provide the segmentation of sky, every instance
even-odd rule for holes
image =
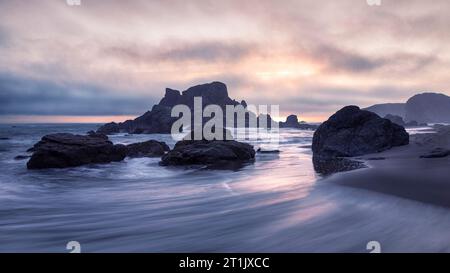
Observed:
[[[450,0],[382,0],[381,6],[369,6],[365,0],[189,0],[82,0],[79,6],[68,5],[65,0],[0,0],[0,122],[95,122],[120,121],[142,114],[160,100],[167,87],[182,90],[194,85],[215,81],[227,83],[230,97],[257,105],[279,105],[282,117],[295,113],[302,121],[323,121],[343,106],[352,104],[364,107],[383,102],[403,102],[416,93],[438,92],[450,95]]]

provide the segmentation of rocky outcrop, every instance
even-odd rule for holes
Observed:
[[[300,123],[299,125],[298,117],[295,115],[289,115],[286,119],[286,121],[284,122],[280,122],[279,125],[280,128],[299,128]]]
[[[418,94],[412,97],[405,103],[397,103],[377,104],[364,109],[375,113],[382,117],[387,115],[400,116],[406,122],[406,126],[416,126],[416,121],[418,126],[422,126],[428,123],[450,123],[450,97],[444,94],[436,93],[425,93],[421,94]]]
[[[350,157],[379,152],[398,146],[409,144],[409,136],[403,127],[391,122],[390,120],[381,118],[374,113],[360,109],[356,106],[347,106],[340,110],[332,116],[317,129],[314,135],[312,149],[315,157]]]
[[[425,93],[416,95],[409,99],[406,104],[406,120],[409,121],[415,120],[419,123],[450,123],[450,97],[443,94],[431,93]]]
[[[255,150],[251,145],[233,140],[208,140],[204,139],[198,140],[191,140],[195,133],[192,131],[185,136],[183,140],[177,142],[174,148],[162,157],[160,164],[164,166],[175,165],[205,165],[211,167],[220,167],[232,165],[234,167],[253,160],[255,156]],[[230,132],[227,130],[223,130],[223,135],[230,138]]]
[[[149,134],[154,133],[162,133],[166,134],[171,132],[172,125],[179,117],[171,117],[171,110],[176,105],[187,105],[193,114],[194,105],[194,97],[202,97],[202,109],[209,105],[218,105],[225,113],[226,105],[247,107],[247,103],[244,101],[239,102],[229,97],[227,88],[225,84],[220,82],[213,82],[206,84],[198,85],[190,88],[182,92],[167,87],[165,95],[157,105],[153,106],[152,110],[147,112],[143,115],[133,120],[129,120],[122,123],[109,123],[100,127],[97,132],[107,134],[111,134],[123,132],[136,134],[145,133]],[[258,119],[254,113],[247,111],[244,124],[245,128],[249,126],[249,120],[252,118]],[[205,118],[201,121],[204,125],[210,118]],[[236,120],[233,125],[236,127],[239,125]],[[224,126],[226,126],[226,118],[224,114]],[[273,122],[270,118],[269,125]],[[192,125],[193,123],[193,115],[192,117]]]
[[[298,117],[295,115],[289,115],[286,120],[285,122],[280,122],[279,125],[280,128],[290,128],[306,130],[314,130],[318,128],[318,125],[314,125],[308,124],[304,122],[299,122]]]
[[[127,150],[127,156],[132,157],[159,157],[165,154],[165,152],[169,151],[170,149],[168,145],[164,142],[160,142],[155,140],[149,140],[149,141],[137,143],[130,144],[126,146]]]
[[[58,133],[44,136],[35,146],[28,151],[34,152],[27,164],[28,169],[63,168],[72,167],[95,163],[109,163],[115,161],[121,161],[127,156],[127,148],[123,145],[114,145],[105,135],[97,134],[84,136],[65,133]]]
[[[177,142],[173,150],[164,155],[160,164],[164,166],[173,165],[197,165],[218,166],[224,164],[231,163],[235,164],[248,162],[253,160],[255,156],[255,152],[252,145],[235,141],[227,141],[215,140],[211,141],[203,140],[195,140],[193,141],[183,140],[178,142]]]
[[[112,122],[110,123],[108,123],[100,127],[97,131],[97,133],[104,134],[113,134],[120,133],[121,129],[121,127],[118,123]]]

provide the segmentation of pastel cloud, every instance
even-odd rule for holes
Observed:
[[[82,5],[78,7],[67,6],[63,0],[32,1],[17,0],[0,2],[0,55],[2,59],[0,66],[0,115],[23,114],[34,115],[137,115],[145,111],[162,96],[165,87],[184,89],[195,84],[217,80],[227,83],[231,97],[259,104],[280,104],[283,115],[296,112],[306,119],[324,119],[339,107],[349,104],[367,105],[388,101],[401,101],[418,92],[432,90],[449,94],[448,77],[450,70],[450,30],[450,2],[445,0],[428,1],[414,0],[384,0],[381,7],[369,7],[365,0],[323,1],[299,0],[271,1],[267,0],[229,1],[198,0],[194,1],[161,0],[157,1],[82,0]]]

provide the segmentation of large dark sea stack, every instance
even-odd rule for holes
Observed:
[[[209,105],[218,105],[224,112],[224,126],[226,126],[225,114],[226,106],[237,106],[241,105],[245,109],[248,104],[244,101],[239,102],[229,97],[227,87],[224,83],[218,82],[212,82],[191,87],[182,92],[173,89],[167,88],[164,96],[158,104],[153,106],[152,110],[147,112],[143,115],[133,120],[129,120],[122,123],[109,123],[100,127],[97,132],[107,134],[111,134],[123,132],[136,134],[145,133],[149,134],[156,133],[160,133],[164,134],[171,133],[172,125],[179,117],[171,117],[171,111],[174,106],[179,105],[185,105],[190,108],[193,116],[194,110],[194,97],[202,97],[202,109]],[[247,125],[250,116],[257,118],[254,113],[247,111],[245,124]],[[203,123],[207,122],[210,118],[204,118]],[[274,122],[270,119],[268,122],[269,126]],[[235,121],[235,127],[237,126]]]
[[[338,157],[350,157],[379,152],[398,146],[409,144],[409,135],[402,126],[398,125],[371,112],[363,110],[356,106],[347,106],[340,110],[332,116],[317,129],[314,135],[312,148],[314,156],[331,158]]]
[[[127,156],[127,148],[123,145],[115,145],[109,140],[107,136],[101,134],[83,135],[77,135],[65,133],[58,133],[44,136],[31,150],[33,154],[27,165],[28,169],[63,168],[72,167],[94,163],[109,163],[115,161],[121,161]]]

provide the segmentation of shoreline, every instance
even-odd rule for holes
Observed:
[[[450,156],[439,158],[421,158],[421,156],[437,148],[443,148],[450,149],[450,140],[448,136],[450,126],[442,133],[430,133],[411,135],[411,142],[409,145],[398,147],[379,153],[367,155],[352,159],[364,162],[368,167],[347,172],[339,173],[323,178],[321,182],[333,183],[344,186],[367,190],[371,191],[395,196],[438,206],[450,208]]]

